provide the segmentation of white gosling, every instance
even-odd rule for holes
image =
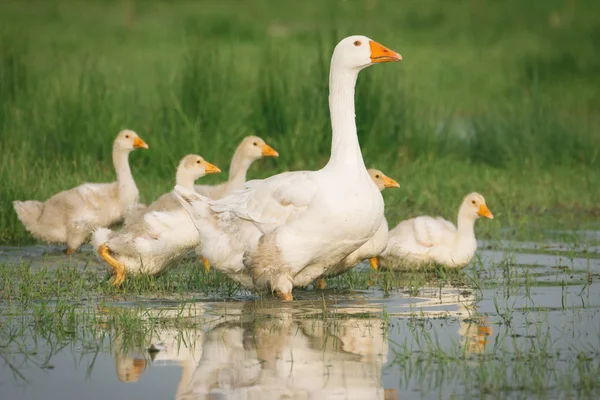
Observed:
[[[237,191],[222,199],[206,203],[206,199],[177,186],[176,191],[199,231],[203,254],[215,268],[229,274],[250,277],[255,290],[270,290],[283,300],[291,300],[293,287],[307,285],[372,238],[378,230],[384,217],[384,206],[382,196],[370,177],[364,164],[358,140],[355,119],[354,91],[359,72],[372,64],[402,60],[399,54],[364,36],[352,36],[344,39],[336,46],[331,61],[329,102],[332,126],[332,139],[331,156],[326,166],[317,171],[302,171],[282,173],[266,179],[247,182],[244,191]]]
[[[170,200],[168,194],[161,198],[163,207],[174,205],[166,211],[149,211],[142,215],[138,220],[127,225],[120,232],[114,232],[106,228],[97,229],[93,234],[92,243],[99,255],[110,267],[114,275],[113,285],[117,286],[123,283],[127,275],[147,274],[155,275],[163,272],[176,261],[199,244],[198,232],[177,200]],[[221,172],[218,168],[197,155],[188,155],[180,162],[177,172],[177,181],[182,182],[187,182],[188,189],[192,190],[195,180],[207,174]]]
[[[246,181],[246,177],[248,170],[253,162],[264,157],[278,157],[279,155],[277,151],[267,144],[264,140],[257,136],[248,136],[241,141],[232,158],[229,171],[229,176],[226,182],[216,185],[195,185],[195,190],[202,195],[214,200],[219,199],[229,194],[234,191],[243,189]]]
[[[483,217],[493,219],[493,215],[487,206],[484,197],[477,193],[471,193],[465,197],[460,206],[458,213],[457,226],[441,217],[422,216],[400,222],[395,228],[390,231],[387,246],[378,258],[382,265],[389,269],[400,270],[407,270],[437,264],[449,268],[463,268],[472,260],[477,248],[477,244],[474,232],[474,223],[478,218]]]
[[[264,157],[278,157],[279,155],[277,151],[266,143],[263,139],[257,136],[246,136],[238,146],[232,158],[229,171],[229,176],[226,182],[216,185],[196,185],[194,190],[202,195],[214,200],[219,199],[237,190],[243,190],[248,170],[255,161]],[[210,269],[210,264],[207,259],[203,257],[204,268],[208,272]],[[200,256],[201,252],[200,247],[196,249],[196,253]]]
[[[388,226],[386,218],[384,217],[378,230],[374,236],[359,248],[345,258],[335,266],[330,268],[324,275],[316,279],[315,286],[320,289],[326,289],[326,283],[325,278],[335,277],[351,269],[359,263],[366,259],[370,260],[371,267],[376,270],[378,266],[376,258],[386,247],[388,240]],[[400,186],[396,181],[390,178],[378,169],[368,169],[369,174],[379,190],[382,191],[387,188],[399,188]]]
[[[194,154],[190,154],[181,159],[176,170],[176,184],[190,190],[194,190],[194,183],[200,177],[209,174],[222,172],[219,168],[212,164],[207,162],[200,156]],[[169,211],[181,208],[181,204],[171,191],[160,197],[148,206],[144,207],[140,207],[125,218],[125,225],[140,222],[144,215],[152,211]]]
[[[110,183],[85,183],[74,188],[57,193],[45,202],[33,201],[14,201],[13,205],[18,217],[27,229],[35,238],[52,243],[65,243],[67,247],[66,253],[71,254],[78,250],[81,245],[88,240],[94,229],[109,226],[121,221],[125,215],[137,206],[139,199],[139,192],[132,175],[129,164],[129,153],[138,148],[148,148],[147,144],[133,131],[124,130],[119,133],[114,141],[112,155],[117,181]]]

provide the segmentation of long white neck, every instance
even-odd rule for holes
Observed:
[[[185,187],[185,188],[193,191],[194,189],[194,185],[196,178],[197,177],[182,168],[179,168],[176,173],[176,185],[179,185]]]
[[[458,237],[469,238],[474,238],[474,227],[475,219],[470,215],[468,215],[467,210],[461,206],[458,213],[457,226]]]
[[[119,200],[123,206],[128,206],[137,203],[139,198],[139,192],[132,175],[128,160],[129,155],[129,151],[114,146],[113,149],[113,163],[116,173],[119,192]]]
[[[182,374],[177,389],[175,399],[187,399],[186,393],[187,395],[190,390],[190,385],[194,376],[197,364],[193,359],[187,359],[182,362]]]
[[[246,180],[247,172],[251,165],[254,161],[254,159],[247,156],[239,146],[232,159],[230,166],[229,173],[229,177],[227,183],[229,189],[233,190],[242,189]]]
[[[329,98],[330,116],[332,124],[332,142],[331,155],[328,163],[325,168],[361,169],[366,171],[359,144],[355,119],[355,111],[354,94],[356,82],[358,75],[358,70],[353,70],[336,68],[332,61],[330,73],[330,93]]]

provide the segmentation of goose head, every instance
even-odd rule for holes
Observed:
[[[332,65],[352,70],[359,70],[376,63],[393,62],[402,60],[402,56],[398,53],[365,36],[358,35],[354,35],[342,39],[335,48],[332,58]]]
[[[474,220],[483,217],[493,219],[494,217],[492,213],[489,209],[486,204],[485,198],[481,194],[473,192],[475,193],[471,193],[465,197],[461,205],[460,213]]]
[[[148,149],[149,148],[148,144],[137,135],[134,131],[126,129],[119,132],[114,142],[114,148],[123,151],[129,152],[135,149],[140,148]]]
[[[240,149],[243,155],[248,158],[253,160],[257,160],[263,157],[278,157],[278,152],[270,146],[261,138],[257,136],[247,136],[240,145]]]
[[[222,172],[219,168],[212,164],[204,160],[200,155],[191,154],[186,156],[181,160],[177,170],[177,183],[186,178],[187,178],[193,182],[197,179],[208,174],[212,174]]]
[[[138,356],[134,357],[124,356],[118,353],[116,359],[116,371],[119,381],[128,383],[137,382],[142,374],[145,372],[146,366],[146,360]]]
[[[380,170],[374,169],[369,169],[368,172],[373,181],[376,185],[379,190],[381,191],[387,188],[396,188],[401,187],[396,181],[382,173]]]

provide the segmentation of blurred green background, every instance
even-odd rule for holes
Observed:
[[[360,74],[357,90],[357,123],[366,165],[378,168],[401,183],[402,188],[385,191],[386,211],[390,224],[419,213],[440,214],[454,220],[459,201],[470,191],[482,192],[498,219],[478,224],[480,234],[494,236],[502,227],[581,226],[592,223],[598,215],[600,151],[600,2],[591,0],[461,0],[405,1],[362,0],[248,1],[80,1],[37,0],[0,2],[0,243],[25,243],[31,240],[12,210],[11,200],[45,199],[56,192],[86,182],[114,181],[110,144],[121,128],[133,129],[150,144],[150,150],[131,153],[130,162],[144,202],[149,202],[173,187],[176,163],[186,154],[197,153],[227,171],[231,156],[241,137],[256,133],[279,151],[280,158],[257,161],[252,167],[248,178],[263,177],[286,170],[321,168],[328,158],[331,140],[327,100],[329,59],[336,43],[345,36],[362,33],[404,55],[403,63],[373,66]],[[226,179],[226,172],[201,180],[210,184]]]

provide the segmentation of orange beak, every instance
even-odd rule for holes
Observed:
[[[492,333],[492,328],[486,325],[479,325],[477,328],[478,334],[479,336],[483,336],[483,335],[487,336],[491,336],[493,332]]]
[[[375,271],[377,271],[379,267],[379,262],[378,257],[373,257],[369,259],[369,263],[371,268]]]
[[[478,214],[479,215],[486,218],[493,219],[494,217],[490,210],[488,208],[485,204],[482,204],[479,209]]]
[[[141,148],[148,149],[149,147],[148,145],[145,141],[138,137],[135,137],[133,143],[133,147],[136,148]]]
[[[137,358],[133,360],[133,374],[135,378],[136,382],[145,370],[146,366],[146,360],[144,359],[137,359]]]
[[[219,168],[214,165],[210,163],[205,161],[205,173],[207,174],[220,173],[221,171]]]
[[[374,63],[393,62],[402,60],[402,56],[398,53],[391,50],[382,45],[377,42],[371,40],[369,43],[371,52],[371,62]]]
[[[278,157],[278,152],[276,151],[270,146],[266,144],[263,144],[262,149],[262,156],[267,156]]]
[[[384,176],[383,181],[384,179],[384,187],[387,188],[399,188],[400,186],[400,184],[396,181],[391,178]]]

